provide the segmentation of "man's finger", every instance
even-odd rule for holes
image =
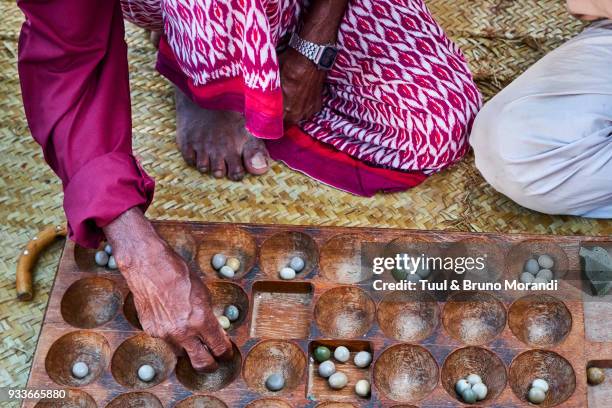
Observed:
[[[231,358],[233,354],[233,347],[229,338],[223,329],[217,324],[211,328],[209,327],[204,328],[200,331],[200,335],[212,355],[216,358],[223,360],[227,360]]]
[[[210,353],[205,345],[201,342],[199,338],[191,337],[181,343],[188,355],[192,366],[196,371],[205,372],[210,372],[215,371],[218,367],[218,365]]]

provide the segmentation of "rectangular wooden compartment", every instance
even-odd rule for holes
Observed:
[[[509,369],[515,358],[523,353],[552,355],[570,363],[573,371],[568,373],[569,396],[555,405],[565,407],[587,407],[586,365],[591,361],[612,361],[612,344],[586,341],[582,292],[576,283],[580,281],[579,249],[582,243],[609,245],[604,238],[581,237],[460,233],[385,229],[173,222],[155,222],[156,228],[211,288],[216,313],[223,309],[223,299],[230,299],[249,311],[228,331],[240,354],[234,371],[224,379],[203,380],[190,376],[188,366],[179,360],[176,371],[170,361],[166,379],[147,389],[126,386],[126,355],[139,356],[138,345],[145,336],[138,326],[128,288],[120,273],[96,266],[92,259],[95,251],[77,247],[71,242],[66,242],[45,316],[27,388],[42,389],[71,388],[87,393],[101,408],[120,395],[137,391],[153,394],[164,407],[171,407],[193,395],[206,395],[217,398],[230,407],[335,407],[321,402],[336,400],[359,407],[448,407],[465,405],[444,389],[456,379],[454,371],[443,369],[444,362],[451,353],[471,355],[493,353],[502,364],[504,381],[494,397],[477,404],[483,406],[506,407],[528,406],[512,390],[521,387],[519,378]],[[457,332],[450,317],[452,308],[445,309],[446,299],[436,299],[432,330],[417,341],[402,341],[402,336],[414,335],[409,330],[392,337],[394,313],[381,313],[381,302],[390,292],[372,291],[372,280],[389,278],[368,275],[367,269],[361,269],[360,244],[368,242],[383,247],[394,240],[430,244],[451,252],[462,245],[482,245],[497,252],[489,267],[499,269],[500,278],[514,279],[518,276],[510,266],[516,262],[520,242],[530,242],[522,246],[550,246],[561,252],[568,273],[553,296],[562,302],[571,314],[571,329],[557,342],[540,348],[528,345],[514,334],[508,322],[508,310],[513,301],[530,293],[515,291],[490,292],[503,306],[503,321],[498,332],[475,353],[468,353],[471,346],[457,339],[467,330]],[[346,343],[352,351],[369,350],[373,352],[374,362],[366,369],[344,366],[349,378],[349,386],[340,392],[334,392],[318,377],[311,351],[318,344],[334,346]],[[71,365],[71,349],[84,349],[103,349],[102,357],[92,357],[100,366],[100,374],[86,384],[61,385],[75,381],[65,376]],[[269,361],[276,352],[294,362],[295,378],[279,393],[264,392],[262,385]],[[94,290],[101,282],[103,289],[114,293],[104,298],[111,304],[103,311],[91,311],[65,293],[72,285],[77,285],[72,293]],[[210,265],[211,255],[218,252],[241,258],[242,266],[232,283],[218,277]],[[296,253],[307,259],[306,269],[293,281],[281,281],[277,272]],[[406,383],[407,364],[400,356],[428,360],[420,366],[419,383]],[[355,380],[367,378],[373,384],[370,398],[360,398],[351,391]],[[350,311],[358,309],[364,321],[356,321],[343,309],[348,303]],[[413,398],[402,402],[401,381]],[[129,338],[131,346],[116,354],[117,349]],[[275,398],[259,405],[248,405],[262,398]],[[35,407],[36,401],[25,401],[23,407]],[[564,393],[553,384],[551,393]],[[330,294],[317,306],[323,294],[330,290]],[[575,377],[575,388],[571,391],[571,374]]]

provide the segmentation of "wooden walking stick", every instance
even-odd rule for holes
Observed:
[[[32,279],[33,269],[42,251],[59,237],[65,237],[67,233],[67,229],[65,225],[58,225],[47,228],[43,230],[28,242],[25,248],[20,255],[17,266],[16,273],[16,289],[18,299],[24,301],[31,300],[33,295],[32,284]]]

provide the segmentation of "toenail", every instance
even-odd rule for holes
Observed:
[[[219,178],[223,177],[223,172],[219,170],[213,172],[214,177]]]
[[[251,165],[256,169],[262,169],[266,167],[267,167],[267,161],[264,155],[260,152],[257,152],[251,161]]]
[[[207,173],[208,172],[208,168],[205,166],[202,166],[198,167],[198,170],[203,173]]]

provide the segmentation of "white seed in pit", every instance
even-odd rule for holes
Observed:
[[[219,316],[218,319],[218,321],[222,328],[225,330],[229,329],[231,324],[230,320],[225,316]]]
[[[106,266],[108,263],[109,259],[109,255],[104,251],[97,251],[94,258],[95,262],[98,266]]]
[[[482,380],[480,376],[476,374],[470,374],[466,379],[472,386],[479,383],[482,383]]]
[[[338,346],[334,351],[334,357],[337,361],[342,362],[346,362],[348,361],[350,357],[350,353],[348,349],[344,346]]]
[[[305,265],[305,264],[304,260],[300,257],[295,256],[297,257],[294,257],[290,260],[289,267],[293,269],[296,272],[300,272],[304,269]]]
[[[488,390],[485,384],[481,383],[478,383],[473,385],[472,390],[476,394],[476,398],[478,401],[483,400],[487,397]]]
[[[137,373],[138,377],[141,381],[148,382],[150,382],[155,376],[155,372],[154,368],[150,365],[146,364],[142,364],[139,368]]]
[[[286,280],[291,280],[295,278],[296,274],[295,270],[289,267],[285,267],[280,270],[280,271],[279,275],[281,279]]]
[[[540,265],[539,265],[537,260],[532,258],[533,259],[528,259],[525,263],[524,267],[524,271],[528,272],[534,275],[540,270]]]
[[[357,367],[364,368],[370,365],[370,364],[372,360],[372,354],[366,351],[361,351],[356,354],[354,358],[354,362]]]
[[[364,379],[357,381],[357,382],[355,386],[355,393],[359,396],[363,397],[367,397],[370,393],[371,386],[370,385],[369,381],[368,381]]]
[[[534,275],[528,272],[523,272],[520,277],[520,282],[525,283],[531,283],[533,282],[535,278]]]
[[[72,367],[72,373],[75,378],[81,379],[86,377],[89,373],[89,368],[86,363],[82,362],[75,362]]]
[[[554,265],[554,261],[552,257],[549,255],[546,254],[539,256],[538,261],[539,266],[543,269],[547,269],[551,270],[552,269]]]
[[[470,388],[471,388],[471,384],[465,379],[461,379],[457,381],[455,385],[455,390],[457,393],[457,394],[461,395],[464,390]]]
[[[218,253],[212,257],[211,262],[212,265],[215,270],[219,270],[224,266],[225,266],[227,261],[227,257],[224,254]]]
[[[553,278],[553,273],[551,270],[547,269],[542,269],[537,273],[536,278],[539,278],[544,280],[547,282],[551,281]]]
[[[327,360],[320,364],[318,368],[318,372],[321,377],[327,378],[329,377],[336,372],[335,364],[330,360]]]
[[[336,389],[340,389],[344,388],[347,384],[348,383],[348,379],[346,375],[344,373],[340,372],[336,372],[329,377],[328,382],[331,388]]]
[[[118,269],[118,267],[114,256],[111,255],[109,258],[107,266],[109,269],[114,270]]]
[[[535,387],[533,387],[529,390],[528,395],[528,399],[531,403],[538,404],[542,403],[546,398],[546,394],[541,388]]]
[[[110,244],[106,244],[104,248],[104,250],[108,255],[112,255],[112,248]]]
[[[265,385],[268,390],[273,391],[279,391],[283,389],[285,385],[285,379],[281,373],[274,373],[267,377],[267,378],[265,382]]]
[[[219,271],[220,275],[226,278],[232,279],[235,275],[235,271],[230,267],[226,265],[224,265]]]
[[[533,381],[531,385],[532,387],[536,387],[541,389],[545,392],[548,392],[549,388],[549,385],[547,381],[543,379],[538,378]]]
[[[226,262],[226,265],[233,269],[235,271],[233,272],[238,272],[240,268],[241,264],[240,260],[238,258],[234,257],[229,257]]]

